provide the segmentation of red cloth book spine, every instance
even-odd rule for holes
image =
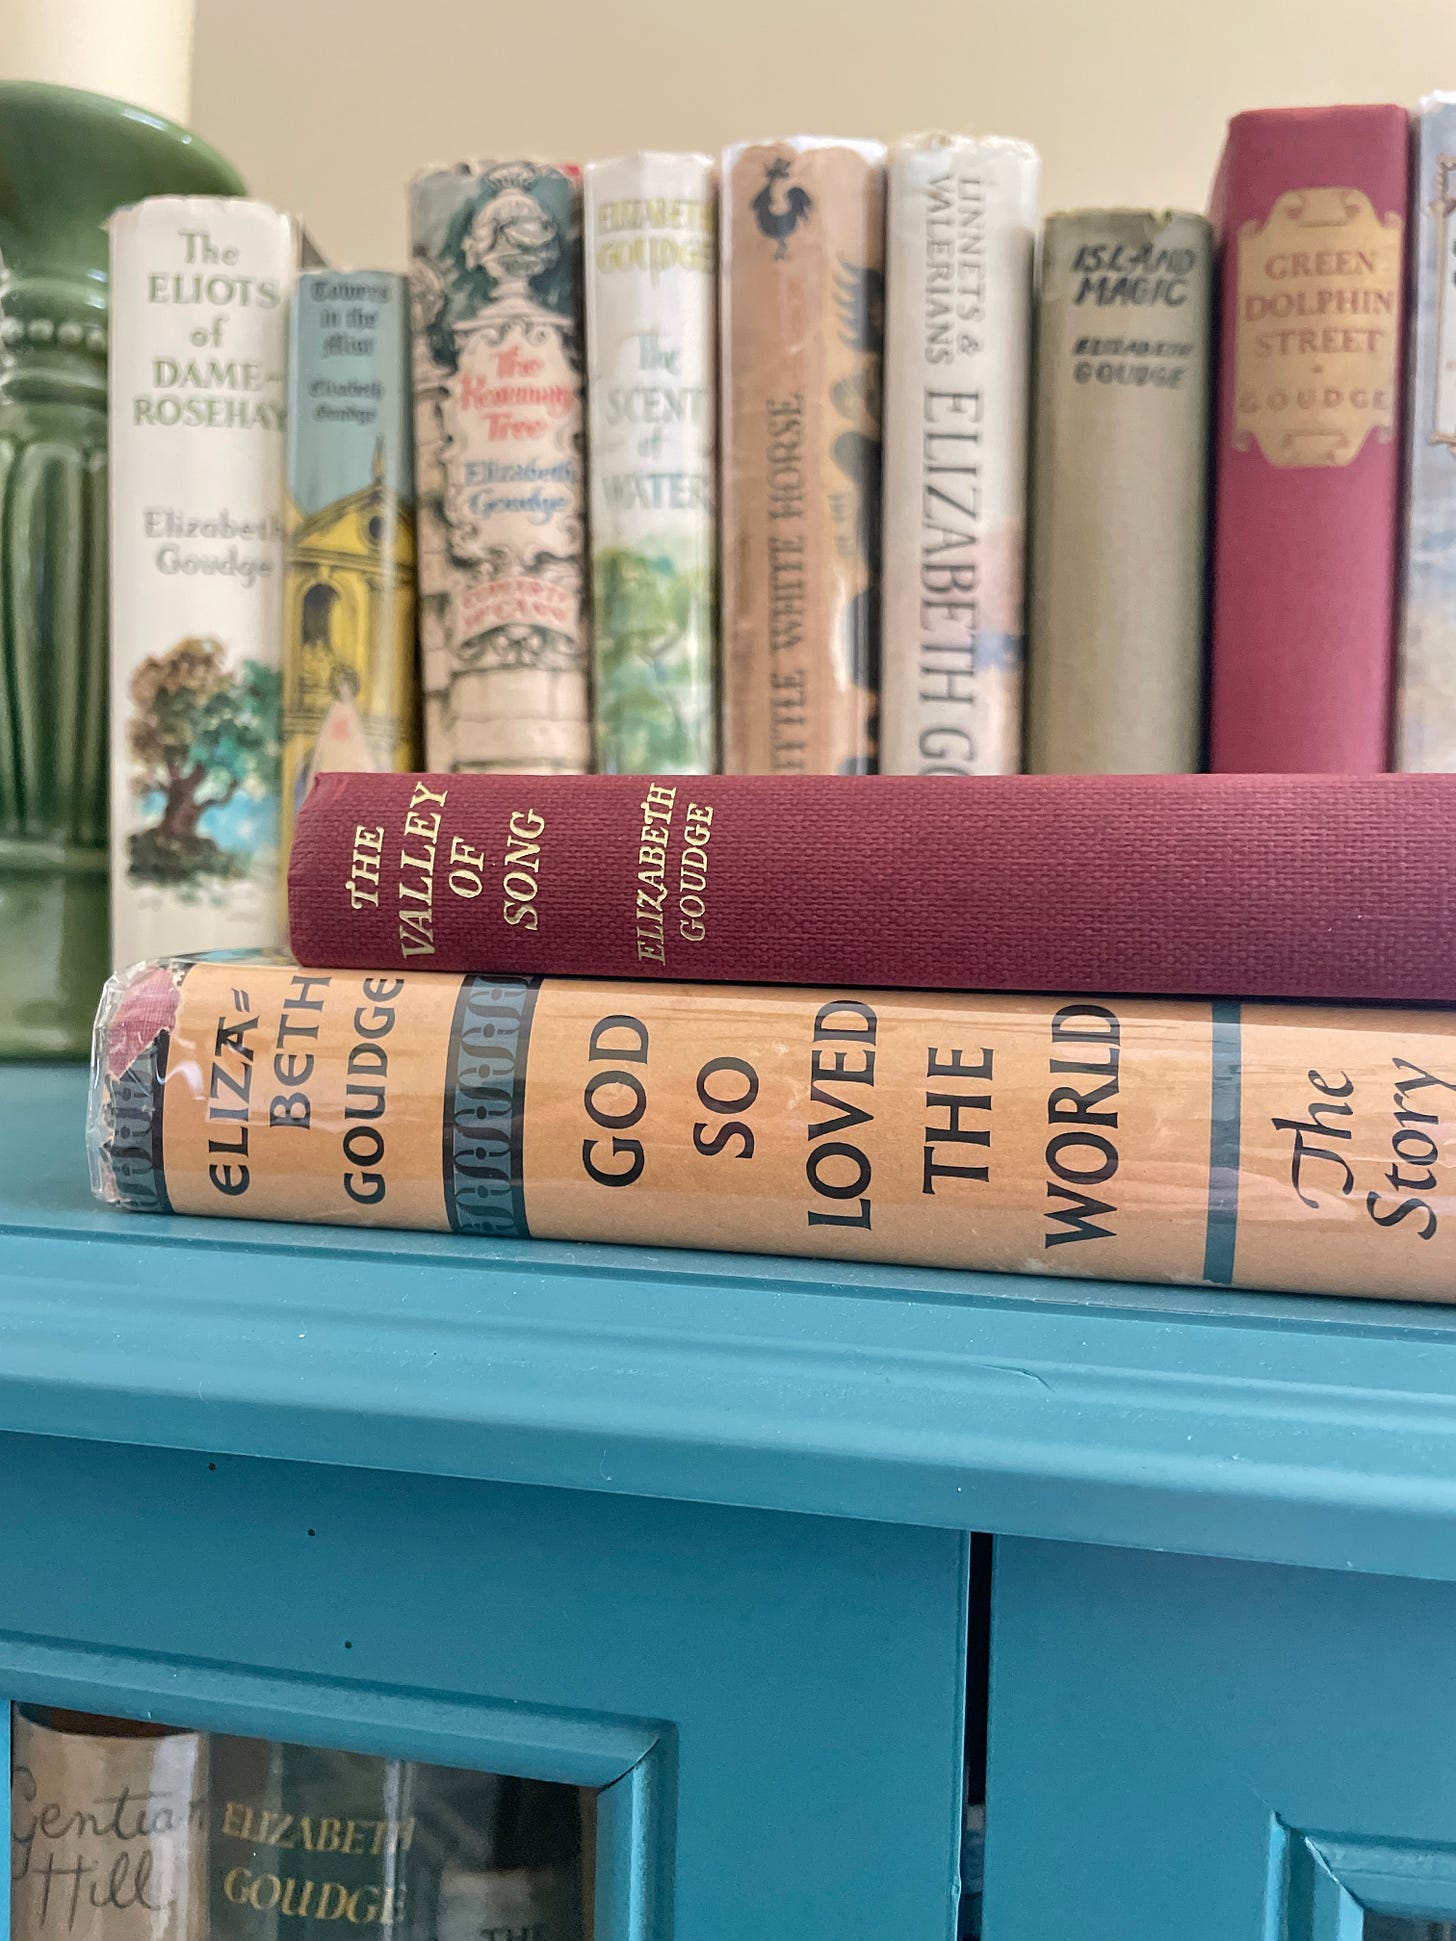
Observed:
[[[1398,542],[1405,224],[1408,212],[1409,117],[1400,107],[1372,105],[1249,112],[1232,120],[1210,210],[1219,239],[1222,292],[1221,359],[1214,441],[1215,467],[1210,767],[1221,772],[1372,772],[1387,769]]]
[[[289,873],[291,945],[304,966],[913,988],[1456,1002],[1456,775],[1044,777],[570,777],[323,773],[300,812]]]

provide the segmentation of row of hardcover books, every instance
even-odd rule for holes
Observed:
[[[581,1941],[590,1932],[591,1796],[568,1787],[341,1751],[200,1733],[48,1708],[16,1707],[12,1715],[10,1941],[197,1941],[320,1941],[323,1936],[362,1932],[385,1941],[461,1941],[528,1936],[533,1941]]]
[[[739,146],[722,158],[643,154],[574,169],[501,161],[425,171],[411,186],[412,276],[303,271],[293,222],[254,202],[158,199],[113,221],[113,903],[117,962],[180,949],[257,945],[278,934],[277,862],[310,777],[327,768],[558,773],[1007,773],[1142,772],[1219,771],[1379,770],[1455,768],[1456,306],[1450,305],[1456,101],[1433,96],[1416,121],[1394,106],[1263,112],[1233,122],[1212,215],[1090,210],[1039,222],[1036,153],[1022,142],[929,136],[894,146],[798,138]],[[1397,606],[1403,420],[1410,511],[1403,606]],[[1401,696],[1392,721],[1393,639],[1402,612]]]

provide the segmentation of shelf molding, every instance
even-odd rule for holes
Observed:
[[[1456,1580],[1456,1315],[1442,1309],[687,1253],[121,1216],[90,1204],[80,1174],[80,1074],[0,1072],[0,1430],[465,1477]]]

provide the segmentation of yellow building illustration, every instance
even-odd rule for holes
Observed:
[[[369,484],[306,515],[290,504],[285,596],[283,840],[290,840],[294,817],[314,774],[328,770],[402,770],[415,764],[415,538],[413,506],[387,483],[383,440],[376,445]]]

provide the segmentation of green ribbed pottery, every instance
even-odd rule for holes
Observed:
[[[106,374],[109,214],[124,204],[162,193],[226,195],[244,191],[237,173],[205,143],[159,116],[100,96],[41,84],[0,83],[0,1057],[83,1056],[109,955],[107,897],[107,515]]]

